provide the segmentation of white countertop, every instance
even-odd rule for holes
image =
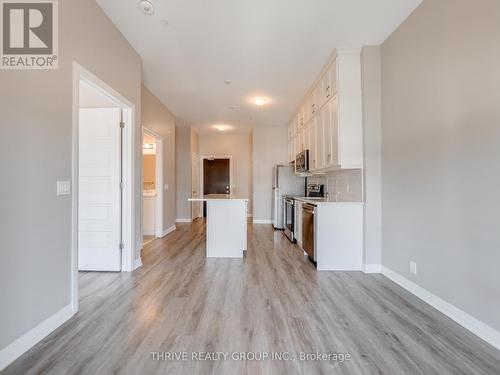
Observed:
[[[362,205],[365,203],[363,202],[353,202],[333,201],[322,201],[314,199],[310,199],[307,197],[294,197],[295,200],[298,200],[302,202],[311,204],[316,205]]]
[[[248,198],[241,197],[236,195],[220,194],[208,194],[201,198],[189,198],[188,201],[207,201],[228,200],[243,200],[248,201]]]

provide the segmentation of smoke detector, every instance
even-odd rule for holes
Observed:
[[[152,2],[148,0],[141,0],[139,4],[140,9],[142,10],[145,15],[153,15],[154,13],[154,6]]]

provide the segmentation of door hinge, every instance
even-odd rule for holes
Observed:
[[[119,245],[119,249],[122,250],[123,250],[125,245],[123,244],[125,243],[120,243]]]
[[[122,128],[122,130],[125,126],[125,122],[121,121],[120,124],[120,128]]]
[[[123,190],[125,186],[123,181],[121,181],[120,184],[120,189],[122,189]]]

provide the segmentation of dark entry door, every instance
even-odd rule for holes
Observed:
[[[203,179],[204,195],[211,194],[230,194],[230,159],[203,159]],[[204,204],[204,215],[206,218],[206,204]]]

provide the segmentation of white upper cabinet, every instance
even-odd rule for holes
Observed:
[[[294,159],[294,155],[306,149],[310,150],[310,170],[321,172],[337,169],[357,169],[363,167],[362,130],[361,56],[359,50],[339,50],[324,69],[322,74],[312,87],[293,120],[297,123],[295,132],[291,132],[293,140],[289,140],[289,144],[294,146],[289,152],[290,161]]]
[[[316,122],[314,117],[313,117],[309,124],[308,128],[309,132],[308,137],[309,135],[309,159],[310,169],[311,169],[315,168],[316,162],[316,130]]]
[[[312,95],[310,95],[306,98],[304,108],[304,121],[306,125],[309,122],[313,115],[312,114],[311,108],[313,101]]]
[[[304,113],[305,103],[304,103],[299,110],[297,117],[298,125],[297,127],[299,131],[300,130],[304,128],[305,122]]]
[[[317,115],[319,111],[321,108],[323,102],[322,101],[323,89],[321,83],[322,82],[318,82],[315,87],[313,91],[313,95],[314,101],[312,106],[312,110],[313,116]]]

